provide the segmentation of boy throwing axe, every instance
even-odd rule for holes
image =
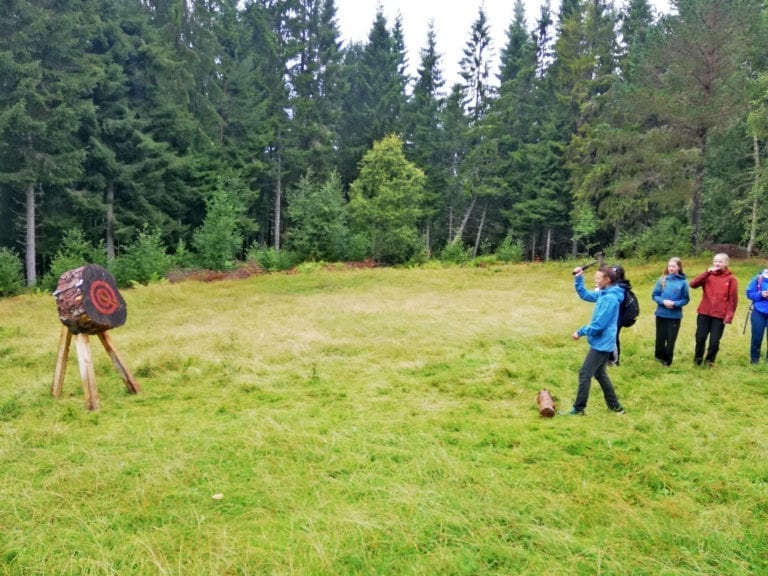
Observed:
[[[600,385],[608,408],[618,414],[624,414],[624,410],[616,394],[606,369],[612,353],[615,347],[620,303],[624,300],[624,290],[616,284],[616,278],[614,268],[602,265],[594,275],[595,291],[587,290],[584,285],[583,269],[579,267],[573,270],[575,290],[582,300],[596,303],[590,323],[573,332],[572,337],[575,341],[584,336],[588,337],[589,349],[578,375],[578,387],[577,396],[572,408],[564,415],[583,415],[588,403],[591,381],[594,376]]]

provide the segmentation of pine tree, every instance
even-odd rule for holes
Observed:
[[[433,216],[438,213],[450,175],[450,156],[446,148],[445,127],[441,120],[441,113],[444,107],[445,98],[442,94],[444,83],[440,66],[440,56],[437,51],[434,23],[430,20],[427,32],[426,45],[421,52],[421,60],[413,93],[408,105],[406,119],[406,155],[424,170],[426,176],[425,191],[425,238],[427,254],[431,254]]]
[[[14,194],[25,207],[25,268],[27,285],[34,285],[37,281],[37,213],[45,208],[41,203],[66,189],[81,174],[85,148],[78,137],[81,126],[92,123],[95,111],[90,97],[95,81],[90,42],[94,10],[87,0],[48,4],[13,1],[5,3],[0,22],[0,98],[0,184]]]

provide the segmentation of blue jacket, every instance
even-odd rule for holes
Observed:
[[[688,304],[690,300],[689,293],[689,286],[685,274],[669,274],[657,281],[652,293],[652,298],[658,305],[654,315],[662,318],[681,319],[683,315],[682,307]],[[674,303],[674,308],[670,309],[666,308],[663,304],[663,300],[672,300]]]
[[[753,301],[754,304],[753,309],[763,314],[768,315],[768,299],[763,298],[761,292],[768,289],[768,278],[761,278],[763,273],[760,273],[751,280],[746,290],[746,295],[749,300]]]
[[[590,302],[597,302],[590,323],[576,330],[579,336],[587,336],[590,347],[598,351],[611,352],[616,348],[616,342],[619,308],[620,304],[624,299],[624,291],[619,285],[612,285],[604,289],[590,291],[585,288],[583,275],[577,275],[574,280],[575,289],[581,299]]]

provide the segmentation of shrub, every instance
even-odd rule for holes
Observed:
[[[44,276],[41,282],[41,288],[52,292],[57,286],[59,277],[65,272],[89,264],[98,264],[106,267],[106,252],[102,243],[96,246],[86,240],[83,232],[79,229],[72,229],[65,232],[59,249],[53,259],[48,273]]]
[[[203,224],[194,232],[193,243],[197,251],[200,265],[213,270],[228,270],[235,267],[238,253],[242,248],[245,208],[238,192],[242,187],[241,183],[236,179],[230,179],[221,182],[213,194],[206,202],[206,214]]]
[[[371,256],[371,243],[368,237],[362,233],[351,234],[345,255],[347,259],[354,261],[361,261],[365,260]]]
[[[470,248],[465,248],[460,240],[454,240],[446,245],[441,252],[439,258],[443,262],[458,264],[464,264],[468,262],[472,259],[472,253]]]
[[[136,239],[128,245],[110,266],[119,286],[127,286],[133,283],[146,284],[160,280],[170,268],[172,264],[172,257],[167,254],[165,247],[158,231],[149,231],[145,229],[140,231]]]
[[[19,293],[24,287],[23,265],[20,258],[16,253],[9,249],[4,247],[0,247],[0,297],[11,296]]]
[[[279,251],[272,247],[262,248],[255,242],[248,250],[246,256],[247,260],[256,262],[261,269],[272,272],[291,269],[296,265],[299,260],[294,253],[283,249]]]
[[[682,256],[688,255],[691,251],[691,225],[684,224],[674,217],[666,217],[658,221],[644,232],[637,238],[635,256],[645,259],[655,256],[661,256],[666,257],[671,254]]]
[[[520,240],[513,240],[510,236],[506,236],[497,249],[495,254],[498,260],[508,263],[517,263],[523,261],[524,247]]]
[[[183,239],[179,239],[172,257],[174,267],[181,269],[190,269],[195,267],[195,254],[189,250]]]
[[[324,183],[314,182],[311,171],[300,179],[299,183],[286,193],[287,205],[286,212],[290,225],[286,235],[286,246],[303,260],[324,260],[337,261],[344,258],[349,234],[345,217],[344,198],[340,177],[334,173]]]

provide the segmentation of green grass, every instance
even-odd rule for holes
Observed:
[[[28,295],[0,301],[0,574],[15,575],[288,575],[630,575],[634,576],[751,575],[768,574],[768,425],[768,364],[749,366],[749,335],[742,335],[746,300],[725,333],[717,367],[707,370],[691,365],[698,290],[685,313],[673,368],[664,369],[653,361],[654,318],[650,290],[664,263],[627,266],[643,308],[637,325],[622,332],[623,363],[610,371],[627,416],[609,414],[595,385],[586,417],[541,419],[536,406],[536,391],[549,387],[562,410],[570,407],[587,342],[572,342],[570,333],[589,319],[593,306],[579,300],[572,287],[571,264],[554,264],[467,268],[319,270],[222,282],[154,285],[123,291],[129,309],[127,325],[111,331],[113,343],[143,388],[141,395],[130,396],[97,339],[90,339],[102,410],[86,411],[73,345],[61,398],[49,395],[61,327],[51,295]],[[741,293],[761,262],[736,263]],[[704,260],[685,264],[690,277],[706,266]]]

